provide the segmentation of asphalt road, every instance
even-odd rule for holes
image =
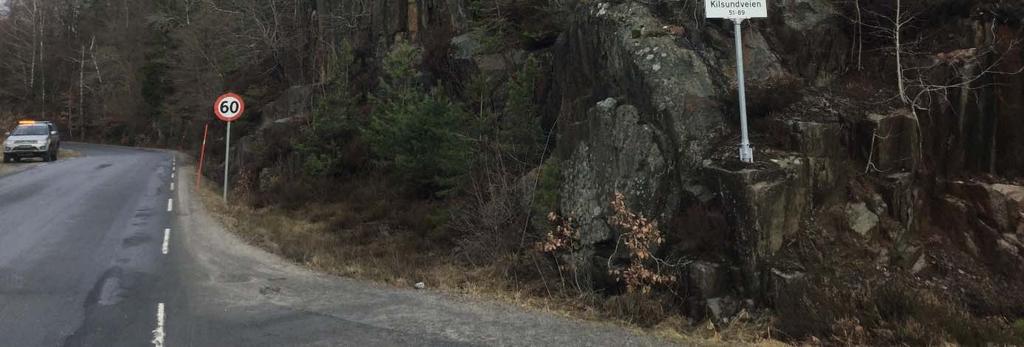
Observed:
[[[616,326],[579,321],[491,302],[481,302],[430,291],[402,290],[312,272],[245,244],[221,228],[191,195],[191,167],[172,152],[85,144],[65,144],[66,148],[81,152],[82,157],[40,164],[0,174],[0,346],[425,346],[500,345],[530,346],[663,345],[665,341],[637,335]]]

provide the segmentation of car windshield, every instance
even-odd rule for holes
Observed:
[[[37,135],[46,135],[49,133],[47,125],[23,125],[18,127],[12,132],[12,136]]]

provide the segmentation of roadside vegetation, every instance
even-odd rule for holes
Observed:
[[[380,282],[396,287],[411,289],[415,283],[423,282],[429,290],[439,290],[480,300],[493,300],[582,319],[611,321],[685,344],[781,346],[785,344],[773,339],[771,317],[748,313],[729,323],[719,326],[710,321],[695,322],[681,314],[678,306],[664,306],[678,300],[669,294],[639,290],[645,284],[653,284],[650,279],[635,278],[638,290],[607,300],[595,292],[582,292],[557,274],[559,270],[549,265],[548,255],[560,246],[556,236],[531,244],[525,254],[506,253],[478,254],[474,260],[459,247],[466,242],[455,233],[444,229],[445,216],[436,214],[439,204],[391,195],[385,181],[379,178],[365,178],[342,184],[336,191],[351,194],[344,202],[308,204],[296,209],[263,207],[255,208],[245,204],[224,205],[217,185],[205,180],[199,196],[206,208],[229,230],[248,243],[315,270],[335,275]],[[552,232],[567,231],[556,226]]]

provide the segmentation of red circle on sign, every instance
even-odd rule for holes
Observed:
[[[224,122],[231,122],[239,119],[244,112],[245,108],[245,104],[242,97],[234,93],[228,93],[218,97],[213,106],[215,116]]]

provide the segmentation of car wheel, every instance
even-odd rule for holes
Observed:
[[[58,159],[59,149],[58,151],[54,151],[51,158],[52,161],[57,161]]]
[[[11,162],[11,158],[7,155],[4,155],[3,157],[3,161],[4,163],[8,163]]]
[[[21,162],[21,158],[19,157],[14,157],[13,160],[15,162]]]

